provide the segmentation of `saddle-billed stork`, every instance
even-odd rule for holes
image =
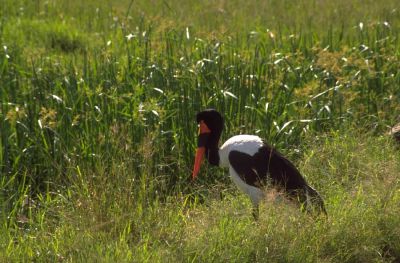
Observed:
[[[240,190],[247,194],[250,198],[253,205],[253,216],[258,219],[259,204],[264,197],[262,186],[268,183],[283,190],[290,199],[297,199],[308,211],[311,204],[315,205],[319,212],[326,213],[323,200],[317,191],[308,185],[306,181],[295,166],[291,162],[275,149],[264,142],[260,137],[253,135],[240,135],[234,136],[229,139],[218,149],[219,140],[223,129],[223,118],[219,112],[213,109],[207,109],[197,114],[197,122],[199,126],[198,144],[192,177],[194,180],[198,175],[204,154],[211,165],[229,168],[230,177]]]

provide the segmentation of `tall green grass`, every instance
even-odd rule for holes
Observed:
[[[399,190],[399,158],[398,151],[387,138],[368,135],[359,135],[357,131],[334,133],[307,137],[305,141],[310,145],[297,164],[310,183],[318,188],[325,199],[329,217],[314,218],[300,212],[296,205],[286,201],[272,192],[262,204],[259,222],[252,221],[250,201],[230,184],[217,183],[205,190],[201,184],[193,186],[191,195],[179,193],[164,199],[153,190],[158,180],[148,180],[153,175],[144,173],[141,178],[133,178],[129,163],[119,160],[111,169],[105,170],[103,165],[92,172],[77,169],[68,191],[48,192],[32,200],[20,200],[16,221],[1,226],[4,234],[0,237],[1,261],[58,261],[73,262],[77,261],[162,262],[202,262],[206,261],[227,262],[279,262],[283,261],[306,262],[395,262],[400,256]]]
[[[272,259],[294,261],[296,257],[309,261],[357,261],[359,255],[385,258],[398,258],[398,234],[388,231],[399,227],[395,218],[398,187],[396,175],[383,185],[392,189],[385,197],[391,208],[382,212],[374,197],[384,195],[377,190],[382,184],[376,177],[383,176],[387,161],[375,158],[394,158],[394,151],[371,156],[353,163],[356,148],[380,151],[378,139],[372,148],[348,139],[340,146],[341,136],[323,144],[328,152],[338,147],[343,150],[322,155],[312,141],[303,141],[311,135],[324,137],[325,132],[351,130],[376,136],[383,133],[399,115],[399,13],[395,1],[386,1],[385,5],[373,2],[338,1],[334,4],[323,1],[301,1],[295,5],[288,1],[249,2],[245,5],[239,1],[196,2],[98,1],[2,1],[0,11],[0,195],[0,217],[5,234],[1,241],[5,261],[24,255],[25,259],[84,260],[103,255],[105,260],[161,260],[167,257],[173,261],[222,259],[252,258],[259,261],[270,252],[254,243],[271,244]],[[215,169],[204,170],[198,184],[189,183],[197,128],[194,117],[198,111],[208,107],[216,108],[223,113],[226,123],[222,140],[239,133],[258,134],[300,163],[312,160],[317,164],[304,169],[314,176],[313,184],[324,190],[333,213],[326,224],[318,221],[316,225],[292,209],[280,215],[273,204],[267,213],[276,216],[261,230],[270,233],[264,240],[245,213],[236,214],[235,209],[243,210],[243,200],[232,193],[225,172]],[[286,243],[295,235],[296,229],[276,229],[272,222],[280,222],[286,217],[296,223],[306,224],[305,232],[294,244],[294,253]],[[358,237],[365,241],[365,246],[355,251],[356,241],[339,241],[341,237],[349,238],[354,234],[349,224],[354,220],[360,224]],[[372,182],[372,196],[364,192],[365,182]],[[365,214],[368,230],[365,234],[359,213]],[[218,245],[218,235],[226,235],[225,246]],[[371,242],[372,230],[379,232],[376,243]],[[387,170],[394,174],[397,168],[394,163]],[[199,222],[193,221],[192,214],[199,215]],[[363,174],[364,165],[368,168],[371,174]],[[199,234],[189,239],[190,230]],[[240,253],[240,246],[246,246],[247,252]],[[223,213],[213,222],[213,214]],[[210,235],[216,242],[206,243]],[[348,212],[340,211],[340,207],[349,208]],[[24,238],[39,240],[36,244]],[[311,238],[311,247],[304,241]],[[251,236],[243,243],[247,232]]]

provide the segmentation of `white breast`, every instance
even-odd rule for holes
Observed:
[[[262,138],[252,135],[237,135],[229,139],[221,146],[219,151],[220,161],[220,167],[229,167],[230,176],[232,180],[238,187],[241,190],[245,193],[250,197],[253,204],[257,206],[264,196],[263,191],[256,187],[246,184],[240,177],[229,163],[229,153],[232,151],[239,151],[251,155],[251,156],[258,152],[259,148],[263,146]]]
[[[220,160],[220,167],[229,167],[229,159],[228,159],[230,151],[239,151],[250,155],[254,155],[263,145],[262,139],[260,137],[253,135],[238,135],[232,137],[225,142],[220,148],[219,152]]]

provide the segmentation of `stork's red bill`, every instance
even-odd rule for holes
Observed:
[[[205,143],[207,140],[207,138],[211,132],[207,125],[203,122],[205,121],[200,121],[199,126],[199,132],[198,137],[199,135],[198,142],[198,146],[196,151],[195,160],[192,176],[192,180],[196,178],[199,172],[204,155],[206,150]]]

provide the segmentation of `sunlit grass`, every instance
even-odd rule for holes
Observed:
[[[134,184],[125,166],[110,170],[106,177],[100,169],[95,172],[96,176],[86,175],[85,180],[77,178],[70,190],[62,194],[50,193],[30,203],[22,199],[16,220],[1,226],[6,234],[1,237],[2,260],[61,260],[65,261],[94,260],[101,256],[103,261],[174,261],[263,262],[266,258],[273,262],[282,260],[315,262],[320,261],[336,262],[351,261],[373,262],[377,260],[390,261],[399,257],[400,225],[398,220],[400,192],[398,179],[396,175],[399,171],[399,161],[397,151],[387,139],[364,136],[356,140],[353,136],[328,134],[321,137],[316,145],[309,147],[308,152],[317,152],[319,156],[307,154],[300,160],[299,167],[313,185],[323,182],[318,186],[325,199],[329,216],[314,217],[300,212],[296,205],[270,194],[261,207],[260,221],[255,222],[251,215],[251,206],[249,200],[230,185],[216,185],[204,192],[199,184],[198,193],[203,192],[203,201],[197,197],[178,193],[163,200],[147,191],[134,190],[141,184]],[[348,170],[344,169],[337,175],[328,167],[341,167],[343,160],[338,156],[332,156],[332,144],[338,145],[335,150],[343,155],[354,156],[355,160],[347,164]],[[352,178],[350,182],[341,185],[340,180],[364,173],[369,176]],[[356,141],[360,143],[357,150],[350,147]],[[385,149],[375,153],[376,148]],[[327,167],[325,159],[330,160]],[[361,168],[357,163],[364,163]]]
[[[0,261],[97,261],[193,261],[198,262],[225,261],[252,262],[256,261],[339,262],[391,261],[399,259],[399,154],[389,140],[381,136],[397,118],[400,110],[399,37],[400,14],[395,0],[382,3],[374,1],[300,1],[295,5],[289,1],[242,2],[238,1],[168,1],[11,1],[3,0],[0,10],[0,229]],[[209,166],[196,183],[189,182],[197,128],[194,117],[198,111],[210,107],[218,109],[225,116],[225,128],[222,140],[239,133],[257,134],[289,156],[326,200],[329,218],[313,218],[299,212],[297,207],[269,194],[257,224],[251,217],[249,201],[231,185],[225,171]]]

